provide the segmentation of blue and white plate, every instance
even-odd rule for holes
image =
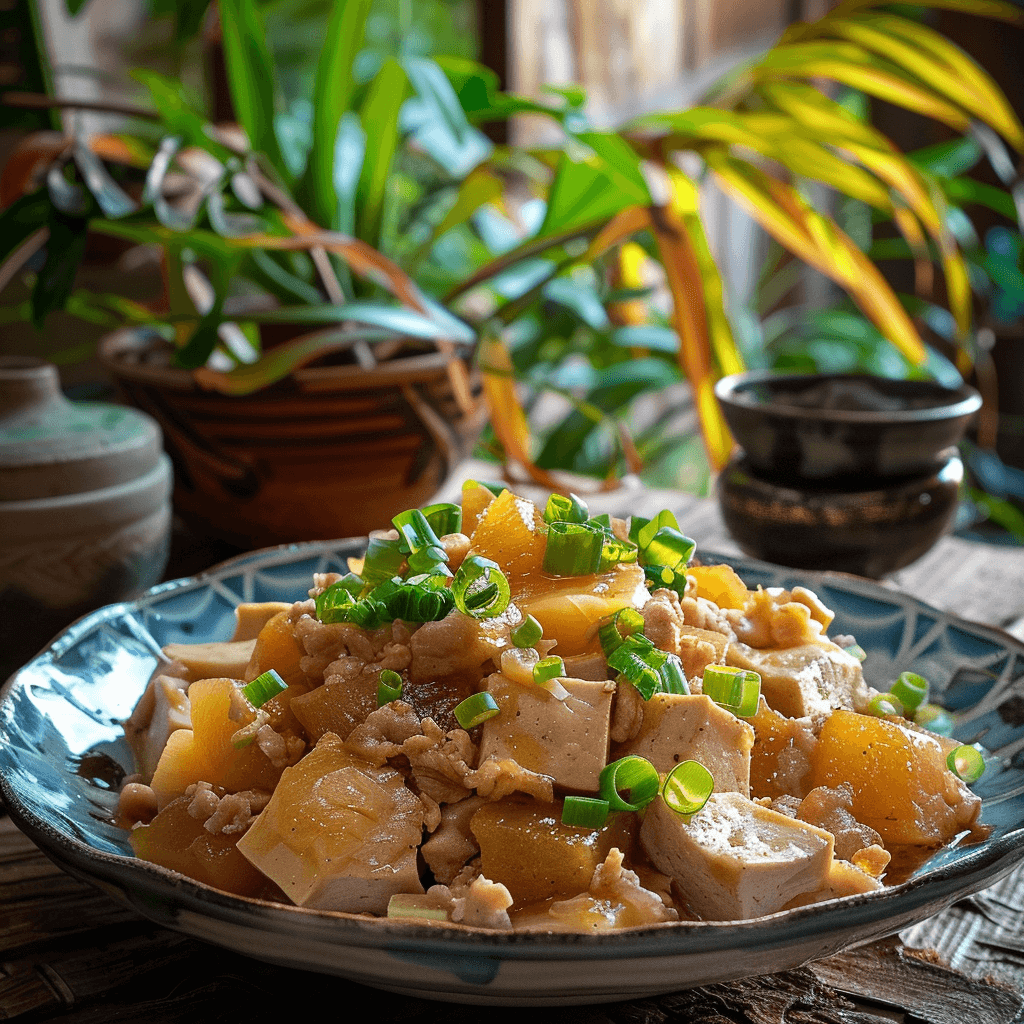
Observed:
[[[0,696],[0,792],[15,820],[57,863],[163,925],[270,962],[312,970],[415,996],[485,1004],[540,1004],[608,1002],[782,970],[903,929],[999,879],[1024,857],[1024,645],[1001,633],[939,612],[910,597],[852,578],[795,571],[729,558],[749,586],[811,586],[837,614],[832,633],[854,634],[867,653],[865,671],[869,681],[885,689],[900,671],[910,668],[931,680],[938,700],[957,713],[960,740],[981,743],[994,755],[976,790],[983,799],[982,821],[992,828],[985,842],[942,849],[917,868],[908,880],[889,889],[742,922],[675,923],[605,934],[502,934],[461,926],[372,919],[261,902],[229,895],[133,857],[125,833],[111,823],[117,797],[112,779],[134,767],[119,724],[135,705],[165,643],[227,639],[234,629],[233,609],[238,602],[303,598],[315,571],[345,571],[345,557],[362,552],[358,540],[286,546],[239,557],[200,577],[160,585],[138,601],[106,607],[77,622],[7,682]]]

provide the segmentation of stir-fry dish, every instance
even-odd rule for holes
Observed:
[[[883,693],[866,684],[855,638],[827,635],[833,615],[809,589],[749,589],[727,565],[702,565],[671,512],[626,521],[592,514],[580,498],[554,495],[543,509],[499,486],[467,482],[461,501],[403,513],[369,539],[365,557],[349,560],[349,572],[316,574],[307,601],[240,605],[234,637],[216,643],[170,644],[125,728],[139,769],[122,787],[118,812],[137,856],[231,893],[318,909],[500,929],[589,932],[683,920],[739,920],[883,888],[892,857],[934,849],[976,829],[981,800],[968,788],[985,767],[980,751],[949,738],[951,717],[928,700],[928,682],[906,671]]]

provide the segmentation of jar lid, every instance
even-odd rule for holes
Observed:
[[[138,410],[108,403],[69,401],[62,393],[56,366],[28,357],[0,357],[0,501],[25,500],[81,493],[125,483],[152,471],[161,455],[161,432],[154,420]]]

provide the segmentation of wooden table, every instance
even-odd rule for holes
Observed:
[[[372,1014],[380,1024],[480,1021],[481,1009],[385,995],[342,980],[268,966],[153,925],[55,868],[0,810],[0,1020],[92,1022],[277,1022],[309,1014],[339,1016]],[[783,1021],[858,1024],[896,1020],[934,1024],[1022,1024],[1024,1020],[1024,871],[1022,867],[992,888],[966,900],[900,936],[781,974],[609,1006],[528,1010],[534,1023],[609,1024],[680,1022],[775,1024]],[[942,609],[1004,629],[1024,640],[1024,551],[947,538],[922,559],[887,582]],[[674,491],[644,492],[627,489],[590,499],[593,510],[645,514],[668,506],[704,550],[736,552],[713,503]],[[494,1024],[519,1021],[523,1009],[484,1010]],[[194,550],[176,562],[179,567],[195,557]]]

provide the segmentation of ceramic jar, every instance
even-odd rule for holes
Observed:
[[[160,430],[151,418],[133,409],[110,404],[70,402],[61,393],[56,367],[31,358],[1,357],[0,362],[0,620],[5,641],[0,648],[0,680],[74,619],[97,606],[133,597],[159,581],[167,562],[170,534],[171,464],[162,450]]]
[[[718,496],[725,524],[746,554],[798,568],[838,570],[878,578],[904,567],[925,553],[952,524],[964,470],[956,445],[982,402],[977,392],[966,384],[954,390],[929,381],[888,379],[861,375],[797,375],[755,371],[722,379],[715,390],[724,415],[740,447],[718,479]]]

